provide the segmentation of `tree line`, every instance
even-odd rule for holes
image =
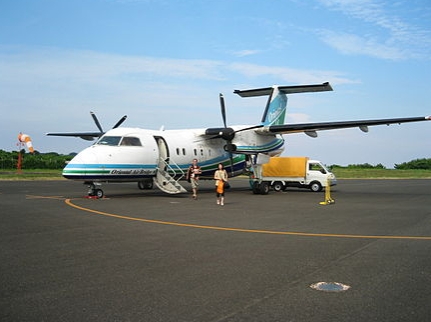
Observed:
[[[394,164],[394,169],[401,170],[413,170],[417,169],[424,170],[431,170],[431,158],[421,158],[398,164]],[[374,165],[367,163],[363,163],[365,164],[351,164],[346,167],[347,166],[334,165],[330,166],[333,168],[337,168],[360,169],[386,169],[386,167],[380,163],[376,165]]]
[[[64,155],[54,152],[44,153],[40,153],[36,151],[33,153],[27,153],[24,149],[20,151],[16,151],[8,152],[0,149],[0,169],[17,169],[18,165],[19,155],[21,152],[21,169],[61,169],[65,167],[66,163],[72,159],[77,153],[72,153],[68,155]]]
[[[32,154],[23,149],[20,151],[16,151],[8,152],[0,149],[0,169],[16,169],[18,164],[18,157],[21,152],[22,160],[21,169],[62,169],[66,164],[69,161],[77,154],[75,153],[71,153],[67,155],[59,154],[55,152],[43,153],[36,151]],[[395,169],[402,170],[420,169],[423,170],[431,170],[431,159],[423,158],[393,165]],[[384,165],[380,164],[374,165],[367,163],[363,164],[351,164],[347,166],[333,165],[330,167],[333,168],[364,169],[387,169]]]

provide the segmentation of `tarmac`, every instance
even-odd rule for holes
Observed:
[[[431,180],[339,180],[329,193],[336,203],[324,205],[325,193],[293,188],[279,193],[271,191],[268,195],[253,195],[246,179],[232,179],[224,206],[217,205],[212,181],[202,182],[197,200],[193,200],[190,194],[168,195],[158,190],[139,190],[136,184],[104,184],[105,199],[85,199],[87,188],[79,182],[67,181],[0,181],[0,321],[290,321],[431,321]]]

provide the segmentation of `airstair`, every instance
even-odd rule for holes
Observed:
[[[158,161],[157,172],[155,179],[154,177],[154,182],[158,188],[164,192],[171,194],[184,193],[188,191],[178,182],[184,177],[184,172],[177,164],[168,162],[168,158],[166,161],[164,158],[160,157]]]

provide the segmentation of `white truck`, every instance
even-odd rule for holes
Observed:
[[[338,184],[335,175],[328,170],[320,161],[315,160],[311,160],[307,157],[270,157],[266,162],[258,163],[253,166],[254,175],[252,188],[254,194],[268,194],[270,187],[275,191],[281,191],[289,187],[307,188],[314,192],[318,192],[328,185],[332,186]]]

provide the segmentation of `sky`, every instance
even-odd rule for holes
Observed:
[[[0,4],[0,150],[17,151],[17,134],[22,131],[31,137],[36,151],[66,153],[79,152],[92,143],[78,138],[47,137],[46,132],[96,131],[90,112],[95,112],[106,131],[124,115],[129,116],[123,126],[153,129],[177,129],[219,127],[222,123],[218,96],[221,92],[225,95],[228,125],[259,125],[267,98],[241,98],[232,91],[278,85],[316,84],[330,81],[333,92],[294,94],[289,96],[286,123],[322,122],[431,115],[430,91],[431,77],[431,2],[427,0],[264,0],[3,0]],[[318,138],[311,138],[303,134],[284,135],[286,146],[285,155],[311,157],[329,165],[382,164],[387,167],[420,158],[431,158],[431,121],[407,124],[370,127],[367,134],[355,128],[320,132]]]

